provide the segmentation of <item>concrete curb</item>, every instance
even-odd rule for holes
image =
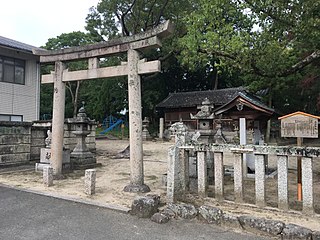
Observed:
[[[1,184],[0,182],[0,186],[3,187],[7,188],[24,192],[31,193],[48,197],[50,197],[67,201],[70,201],[78,203],[85,204],[98,207],[104,208],[118,212],[127,214],[132,209],[121,206],[110,204],[99,203],[91,200],[86,200],[72,197],[60,195],[59,194],[43,192],[39,191],[21,188],[15,187],[9,185]]]

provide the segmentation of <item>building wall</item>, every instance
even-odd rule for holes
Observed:
[[[23,121],[33,121],[39,119],[40,91],[40,80],[39,64],[37,63],[38,59],[31,54],[24,53],[17,51],[12,51],[8,49],[0,48],[0,55],[5,56],[26,60],[25,71],[25,85],[9,83],[5,82],[0,82],[0,114],[11,115],[23,115]]]
[[[223,115],[220,120],[220,116],[213,120],[213,130],[216,130],[216,123],[219,122],[221,123],[221,131],[223,136],[227,143],[239,144],[239,115]],[[189,131],[197,130],[197,120],[190,119],[190,114],[191,112],[194,116],[199,110],[195,108],[178,108],[174,109],[168,109],[164,112],[165,120],[165,128],[169,128],[173,123],[181,121],[188,127]],[[254,120],[248,119],[246,123],[247,132],[246,135],[246,142],[249,144],[258,144],[258,140],[254,141],[254,132],[252,131],[254,128]],[[259,123],[259,129],[260,135],[263,135],[265,130],[266,124],[266,120],[260,120],[257,120]],[[212,132],[215,136],[216,131]]]
[[[195,108],[182,108],[178,109],[166,109],[166,112],[164,113],[165,123],[165,128],[166,128],[170,127],[173,123],[181,121],[183,121],[186,126],[190,129],[196,129],[197,127],[197,122],[196,120],[192,120],[190,116],[190,113],[195,114],[197,113],[197,109]]]

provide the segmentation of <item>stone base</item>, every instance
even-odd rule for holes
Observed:
[[[128,184],[130,185],[125,186],[123,191],[126,192],[136,192],[134,193],[139,192],[144,193],[149,192],[151,191],[149,187],[148,186],[144,184],[140,185]]]
[[[63,180],[67,178],[67,177],[62,174],[54,174],[53,176],[53,180]]]
[[[152,139],[152,138],[149,133],[148,130],[143,130],[142,133],[142,140],[147,141],[153,140]]]
[[[71,154],[71,158],[70,158],[73,170],[74,169],[81,169],[94,168],[96,165],[97,164],[96,159],[92,153],[91,152],[77,153],[72,152]]]
[[[72,167],[73,170],[85,170],[87,169],[100,167],[103,165],[100,163],[92,163],[88,164],[73,164]]]

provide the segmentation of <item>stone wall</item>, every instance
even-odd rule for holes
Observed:
[[[0,122],[0,167],[3,166],[26,164],[32,161],[40,161],[40,149],[45,147],[45,140],[47,136],[47,132],[51,127],[51,122],[43,121],[38,121],[34,122]],[[75,135],[71,132],[75,129],[75,125],[65,122],[64,130],[64,146],[71,151],[73,150],[77,142]],[[88,147],[92,153],[96,153],[95,135],[96,125],[92,124],[88,126],[91,132],[86,139],[86,142]]]
[[[36,161],[40,160],[40,149],[45,147],[45,140],[47,136],[47,132],[50,128],[50,126],[32,126],[31,131],[31,149],[30,156],[31,160],[35,160]]]
[[[21,164],[26,163],[30,161],[31,145],[31,131],[32,123],[22,122],[0,122],[0,166],[7,165],[17,164]]]

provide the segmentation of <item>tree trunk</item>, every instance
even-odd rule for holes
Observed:
[[[213,90],[217,90],[218,89],[219,75],[218,70],[217,70],[215,75],[214,88]]]
[[[214,73],[214,79],[213,90],[217,90],[218,89],[219,75],[218,67],[216,67],[215,63],[216,61],[213,62],[214,70],[215,75]]]

